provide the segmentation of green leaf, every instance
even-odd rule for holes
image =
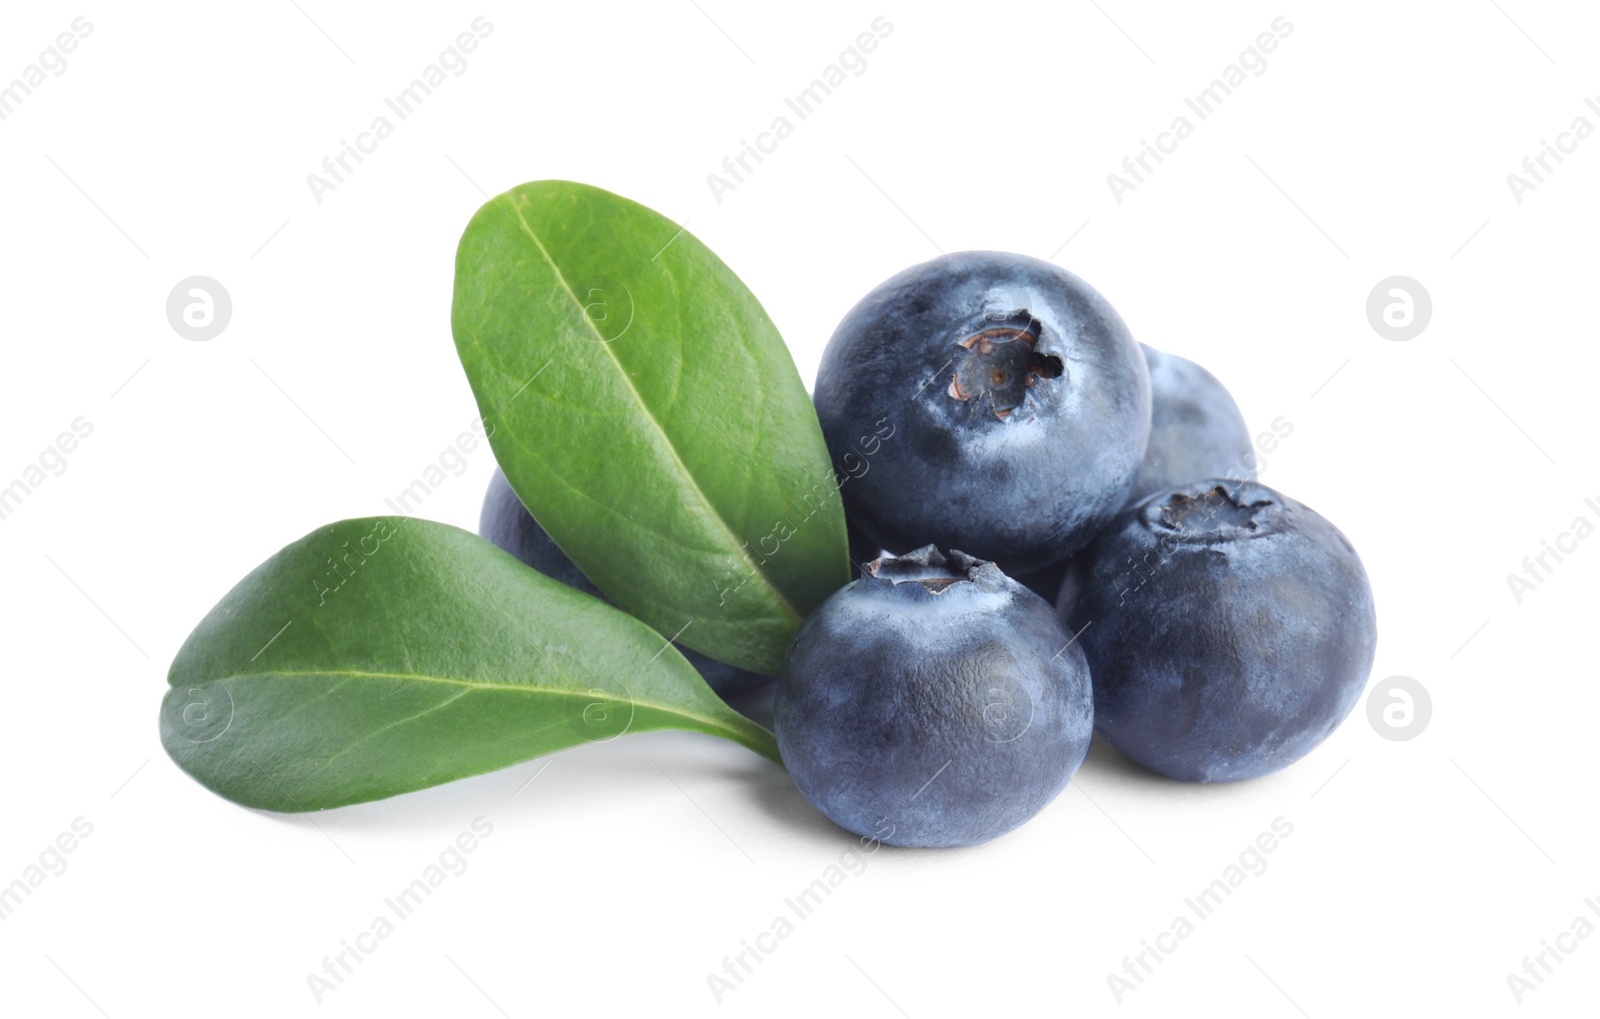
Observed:
[[[468,225],[458,249],[452,325],[457,347],[500,464],[523,503],[583,572],[620,607],[695,650],[756,672],[777,673],[787,643],[807,612],[849,580],[849,560],[837,483],[811,402],[775,326],[740,279],[697,238],[649,208],[596,188],[559,180],[520,185],[483,206]]]
[[[543,576],[470,533],[445,525],[400,516],[333,523],[284,548],[243,579],[198,625],[173,661],[161,714],[162,743],[177,764],[206,787],[237,804],[278,811],[308,811],[373,800],[485,772],[583,742],[660,729],[686,729],[721,736],[777,760],[772,734],[725,706],[677,651],[649,627],[600,601]]]

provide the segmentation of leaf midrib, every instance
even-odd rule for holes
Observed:
[[[201,683],[247,680],[254,681],[282,677],[330,679],[335,677],[374,680],[396,680],[433,683],[467,689],[574,697],[608,701],[657,711],[697,721],[729,731],[734,729],[726,721],[715,717],[688,712],[681,708],[604,691],[584,691],[548,687],[535,684],[505,684],[408,673],[374,672],[359,670],[342,669],[319,671],[296,671],[276,670],[264,672],[236,673],[210,680],[196,680]]]
[[[567,293],[579,315],[613,364],[632,394],[644,417],[651,425],[659,441],[677,466],[695,495],[735,548],[739,550],[743,546],[728,523],[700,486],[693,474],[682,460],[660,421],[651,412],[649,406],[605,338],[600,334],[559,267],[526,220],[520,207],[512,203],[512,210],[521,229],[535,245],[555,276],[563,291]],[[746,564],[773,596],[783,611],[797,624],[804,618],[765,573],[746,559]]]

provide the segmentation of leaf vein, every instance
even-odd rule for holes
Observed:
[[[451,704],[472,692],[472,689],[462,689],[441,701],[411,716],[395,720],[385,725],[373,730],[358,738],[322,762],[326,766],[363,743],[378,737],[398,727],[415,721],[431,713],[439,710]]]
[[[743,545],[719,509],[700,486],[698,480],[688,469],[666,432],[606,339],[584,311],[584,306],[572,289],[558,265],[524,217],[520,208],[513,205],[514,216],[521,229],[537,248],[563,290],[571,300],[597,342],[606,352],[640,407],[644,418],[652,425],[660,446],[673,461],[696,498],[708,512],[709,518],[719,526],[735,549],[742,549]],[[769,590],[781,609],[798,624],[803,617],[767,574],[758,568],[744,556],[746,564],[763,585]]]
[[[237,673],[218,678],[218,683],[245,680],[257,681],[279,677],[290,678],[319,678],[342,677],[339,683],[323,694],[324,699],[335,689],[357,679],[428,682],[499,692],[602,699],[677,716],[725,730],[735,729],[729,719],[687,711],[683,707],[602,691],[598,695],[594,691],[549,687],[526,683],[508,684],[406,673],[376,672],[362,670],[316,671],[280,671],[258,673]],[[744,716],[735,716],[742,721]]]

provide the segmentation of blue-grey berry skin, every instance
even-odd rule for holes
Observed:
[[[1156,492],[1193,481],[1215,478],[1254,480],[1256,459],[1248,426],[1231,394],[1215,376],[1195,362],[1142,345],[1148,366],[1151,389],[1152,424],[1147,450],[1127,504],[1131,505]]]
[[[878,542],[869,538],[851,521],[847,517],[847,540],[850,557],[853,565],[852,575],[857,575],[869,564],[884,554]]]
[[[1209,782],[1240,780],[1274,773],[1308,754],[1340,724],[1360,698],[1373,662],[1377,628],[1372,592],[1359,556],[1341,531],[1308,507],[1258,483],[1212,479],[1157,493],[1125,513],[1077,558],[1063,587],[1058,608],[1080,638],[1095,679],[1096,729],[1115,747],[1150,770],[1181,780]]]
[[[1066,560],[1042,570],[1015,574],[1014,578],[1053,605],[1058,597],[1063,580],[1071,565],[1071,560]]]
[[[840,477],[847,512],[859,527],[889,551],[902,552],[928,544],[966,550],[1009,571],[1042,570],[1084,545],[1123,505],[1138,472],[1150,429],[1150,389],[1144,355],[1111,305],[1087,283],[1051,263],[1017,254],[977,251],[948,254],[906,269],[878,286],[844,316],[822,355],[813,397],[824,436]]]
[[[804,795],[835,823],[859,835],[892,845],[920,847],[970,846],[988,841],[1023,824],[1059,794],[1085,757],[1093,730],[1092,699],[1087,662],[1049,604],[1003,574],[995,565],[952,551],[947,558],[930,546],[901,557],[883,557],[821,605],[802,625],[788,651],[774,699],[774,727],[784,764]]]
[[[492,476],[480,512],[478,535],[512,555],[533,569],[566,585],[605,601],[605,596],[582,572],[535,520],[512,488],[503,472],[498,467]]]
[[[569,586],[602,600],[609,601],[539,525],[515,493],[502,471],[497,468],[490,482],[480,513],[479,536],[514,556],[533,569]],[[682,645],[674,645],[696,669],[712,689],[725,699],[740,697],[770,682],[772,677],[760,675],[714,659]]]

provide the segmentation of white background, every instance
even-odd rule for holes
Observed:
[[[1505,578],[1582,516],[1600,524],[1593,423],[1599,138],[1587,139],[1518,204],[1505,178],[1580,115],[1600,89],[1594,10],[1536,0],[1443,4],[1037,4],[739,6],[729,1],[441,6],[268,0],[241,5],[12,4],[0,18],[0,81],[17,74],[81,14],[94,31],[0,126],[1,485],[12,480],[80,415],[94,432],[0,527],[5,697],[0,723],[0,885],[15,879],[79,816],[94,830],[0,927],[0,1009],[13,1015],[576,1014],[1173,1015],[1509,1014],[1520,1009],[1505,979],[1596,905],[1593,621],[1600,540],[1587,540],[1519,603]],[[1331,517],[1362,552],[1376,591],[1380,636],[1373,678],[1412,676],[1432,695],[1432,722],[1408,743],[1381,737],[1361,706],[1324,746],[1279,776],[1215,788],[1159,781],[1099,745],[1060,800],[1015,834],[971,851],[878,851],[718,1006],[706,980],[850,846],[769,763],[713,738],[662,733],[580,748],[543,761],[393,800],[304,818],[231,806],[181,774],[160,748],[156,725],[166,666],[191,627],[238,578],[284,544],[333,519],[383,512],[476,414],[447,326],[456,239],[485,196],[539,177],[593,182],[686,221],[764,301],[808,382],[838,316],[882,277],[943,250],[994,247],[1054,258],[1101,289],[1143,341],[1199,360],[1227,382],[1256,430],[1283,415],[1294,431],[1267,459],[1263,479]],[[305,180],[481,14],[494,31],[447,82],[320,205]],[[479,816],[494,834],[319,1007],[306,981]],[[882,14],[893,33],[743,184],[716,203],[705,180]],[[1281,15],[1294,29],[1254,75],[1119,204],[1105,180]],[[1280,816],[1293,834],[1120,1005],[1106,982]],[[1569,1015],[1600,993],[1600,938],[1589,937],[1522,1002],[1519,1014]],[[168,290],[201,273],[232,293],[233,321],[211,342],[184,340],[166,322]],[[1393,343],[1367,323],[1367,292],[1396,273],[1422,282],[1435,309],[1420,337]],[[482,448],[419,511],[470,529],[493,462]]]

